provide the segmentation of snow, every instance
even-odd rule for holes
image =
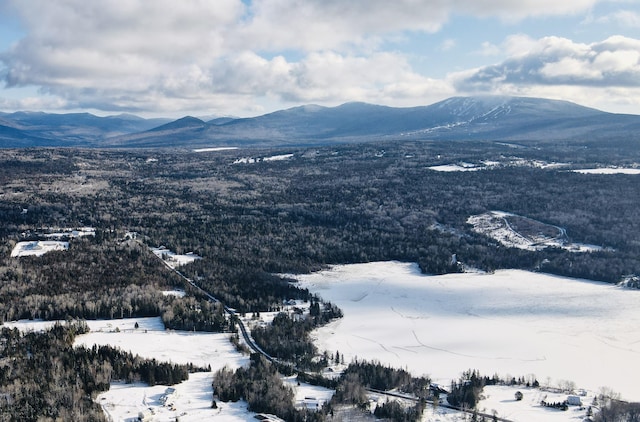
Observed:
[[[449,164],[427,167],[432,170],[445,172],[466,171],[474,171],[486,169],[493,169],[501,166],[518,167],[531,167],[543,169],[556,168],[562,167],[568,165],[565,163],[550,162],[550,163],[538,160],[529,160],[515,157],[511,159],[506,159],[503,161],[498,161],[486,160],[476,164],[468,163],[464,162],[456,164]]]
[[[637,329],[640,318],[640,291],[622,289],[612,285],[515,270],[505,270],[490,274],[475,273],[426,276],[421,274],[416,264],[393,262],[374,263],[336,266],[329,270],[297,277],[301,288],[306,288],[339,306],[345,317],[313,332],[319,349],[343,354],[347,362],[355,358],[373,360],[408,370],[417,376],[425,374],[444,386],[468,369],[478,369],[482,374],[520,377],[534,374],[542,385],[558,386],[569,381],[591,392],[607,386],[631,401],[640,399],[635,380],[627,375],[635,367],[640,351],[640,333]]]
[[[180,421],[199,421],[213,419],[225,422],[238,422],[252,420],[255,414],[248,411],[246,402],[216,402],[218,409],[211,409],[213,394],[211,373],[195,373],[189,375],[189,380],[172,387],[176,391],[171,395],[171,399],[163,403],[162,398],[167,395],[167,386],[160,385],[150,386],[142,383],[128,384],[120,382],[112,384],[110,390],[99,395],[96,400],[101,406],[110,419],[115,422],[130,422],[137,421],[138,413],[145,410],[151,410],[154,422],[174,422],[177,416]]]
[[[237,352],[229,341],[229,335],[222,333],[211,333],[165,330],[160,317],[152,318],[136,318],[117,320],[87,321],[91,331],[86,334],[77,337],[75,345],[89,347],[96,345],[109,345],[123,349],[146,358],[154,358],[161,361],[183,364],[192,363],[199,366],[211,365],[213,372],[227,365],[232,368],[236,368],[248,362],[247,358]],[[134,328],[136,321],[140,328]]]
[[[554,247],[563,248],[572,252],[590,252],[603,250],[601,246],[579,243],[567,242],[566,232],[563,228],[537,222],[540,225],[557,231],[556,236],[552,236],[543,234],[537,234],[530,236],[526,236],[518,232],[512,228],[508,220],[509,217],[520,217],[514,214],[501,211],[491,211],[478,215],[473,215],[468,218],[467,222],[473,226],[473,230],[479,233],[484,234],[498,241],[508,247],[512,247],[534,251],[543,249],[547,247]]]
[[[214,152],[232,150],[236,150],[239,148],[237,147],[210,147],[208,148],[203,148],[195,149],[192,151],[198,153],[205,152]]]
[[[522,422],[531,421],[540,421],[557,422],[572,420],[582,421],[586,416],[587,409],[593,401],[594,395],[581,397],[583,406],[569,406],[567,411],[544,407],[539,403],[543,400],[550,403],[567,401],[568,394],[550,391],[542,389],[525,388],[514,386],[486,386],[483,391],[484,399],[479,402],[478,407],[480,412],[491,414],[494,409],[498,416],[510,420]],[[518,390],[524,395],[521,401],[515,400],[515,394]]]
[[[577,169],[572,171],[579,173],[586,174],[620,174],[635,175],[640,174],[640,168],[593,168],[591,169]]]
[[[77,337],[75,346],[111,345],[144,357],[181,364],[192,363],[199,366],[211,365],[213,372],[226,366],[234,369],[248,364],[248,358],[237,352],[229,340],[229,334],[190,332],[165,330],[160,318],[139,318],[131,319],[100,321],[88,321],[91,332]],[[198,421],[214,417],[221,421],[244,421],[252,418],[253,413],[247,411],[245,402],[229,403],[217,402],[218,409],[211,409],[212,398],[212,372],[189,374],[188,380],[172,387],[176,390],[170,402],[175,406],[169,407],[169,401],[162,403],[161,398],[165,393],[167,386],[157,385],[113,383],[109,391],[100,394],[96,400],[114,421],[124,421],[138,416],[138,412],[149,408],[153,409],[154,421],[173,421],[177,415],[181,421]],[[134,328],[137,321],[139,328]]]
[[[152,248],[152,252],[158,257],[164,261],[167,266],[174,269],[177,267],[191,263],[197,260],[202,258],[194,253],[181,254],[177,254],[166,248],[162,246],[158,248]]]
[[[446,165],[442,165],[427,167],[430,169],[435,171],[446,172],[469,171],[476,171],[481,169],[485,167],[468,166],[455,164],[450,164]]]
[[[263,158],[263,161],[281,161],[289,159],[293,157],[295,155],[293,154],[279,154],[281,155],[277,155],[266,157]]]
[[[22,242],[18,242],[13,249],[10,256],[13,257],[36,256],[41,256],[48,252],[64,250],[68,250],[69,246],[69,242],[63,241],[24,241]]]
[[[181,364],[192,363],[199,366],[211,365],[212,372],[190,374],[189,379],[172,387],[176,390],[171,401],[174,405],[172,410],[161,401],[168,387],[163,385],[149,386],[142,383],[128,384],[120,382],[112,383],[110,390],[99,395],[96,400],[114,421],[135,421],[139,412],[151,408],[154,414],[154,421],[174,421],[177,415],[181,421],[195,421],[206,420],[214,417],[218,420],[228,422],[252,420],[254,414],[246,410],[246,402],[229,403],[217,402],[218,409],[211,409],[212,397],[212,373],[226,366],[234,369],[248,364],[248,357],[238,353],[230,342],[228,334],[191,332],[165,330],[163,323],[159,317],[109,320],[86,321],[92,331],[76,338],[75,346],[110,345],[143,357]],[[23,321],[4,323],[8,327],[16,327],[23,331],[35,330],[44,330],[54,325],[55,321]],[[135,328],[137,322],[139,327]]]
[[[299,386],[295,375],[284,379],[285,384],[292,388],[295,395],[295,403],[298,408],[307,408],[311,410],[316,410],[321,407],[326,402],[330,401],[335,391],[333,390],[318,386],[314,386],[310,384],[301,382]]]
[[[186,293],[184,290],[169,290],[167,291],[162,291],[162,293],[164,296],[168,296],[183,297],[187,294]]]
[[[62,229],[62,231],[46,234],[45,235],[46,238],[56,239],[67,238],[77,238],[87,236],[95,236],[96,232],[96,229],[92,227],[80,227],[82,228],[66,229]]]
[[[294,157],[294,154],[279,154],[281,155],[276,155],[264,157],[256,157],[258,158],[250,157],[245,157],[237,159],[232,164],[252,164],[264,161],[266,162],[273,161],[281,161],[290,159]]]

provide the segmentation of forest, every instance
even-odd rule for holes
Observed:
[[[578,174],[571,169],[610,166],[639,166],[640,152],[631,144],[552,143],[426,142],[389,142],[270,150],[246,149],[197,153],[187,150],[119,150],[41,149],[0,150],[0,320],[24,319],[109,318],[161,316],[167,328],[208,331],[235,331],[221,304],[213,304],[162,264],[149,248],[163,246],[180,253],[193,252],[203,258],[179,270],[224,304],[242,313],[280,310],[287,299],[310,301],[315,313],[312,320],[290,321],[280,316],[274,325],[253,333],[261,346],[284,358],[310,366],[317,352],[307,335],[313,327],[340,316],[340,310],[300,288],[285,274],[306,273],[334,264],[395,260],[418,263],[424,273],[437,274],[474,269],[493,271],[503,268],[517,268],[616,283],[640,275],[640,184],[636,175]],[[578,253],[557,248],[534,251],[511,248],[472,230],[466,219],[491,210],[505,211],[564,228],[571,241],[603,246],[602,251]],[[94,227],[97,235],[70,239],[70,250],[53,252],[37,257],[10,257],[13,248],[18,241],[42,240],[42,232],[87,226]],[[439,172],[429,167],[445,164],[499,162],[485,171]],[[242,161],[243,157],[270,157],[288,154],[289,159]],[[177,287],[186,290],[185,298],[161,294]],[[3,345],[14,334],[2,330]],[[33,374],[25,373],[22,381],[28,384]],[[287,345],[273,340],[287,336]],[[58,344],[62,354],[71,352]]]

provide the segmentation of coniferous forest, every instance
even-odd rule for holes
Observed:
[[[235,331],[232,321],[225,317],[223,306],[209,301],[156,258],[149,247],[165,246],[178,253],[193,252],[202,258],[179,270],[228,306],[242,313],[278,311],[286,299],[300,299],[312,303],[316,313],[310,321],[293,321],[281,316],[274,325],[253,332],[258,343],[284,359],[295,355],[298,364],[312,365],[316,351],[307,335],[312,328],[340,315],[340,311],[279,274],[311,272],[332,264],[395,260],[418,263],[425,273],[439,274],[471,268],[492,271],[503,268],[517,268],[615,283],[640,273],[640,176],[581,174],[570,169],[638,165],[640,152],[631,144],[550,143],[438,142],[423,141],[261,150],[245,149],[196,153],[188,150],[118,150],[42,149],[0,150],[0,320],[26,319],[111,318],[161,316],[168,328],[207,331]],[[44,409],[58,408],[79,420],[100,420],[100,412],[87,397],[105,388],[110,379],[158,379],[158,374],[139,363],[126,370],[116,370],[118,359],[135,361],[134,357],[109,358],[111,351],[75,350],[70,347],[68,329],[58,328],[48,333],[23,335],[4,328],[0,345],[2,363],[18,348],[44,341],[54,353],[41,365],[64,378],[74,371],[87,376],[79,390],[67,389],[65,395],[50,392],[59,379],[39,376],[33,366],[0,364],[3,409],[17,416],[12,420],[66,419],[68,415]],[[536,251],[511,248],[472,230],[466,219],[493,210],[505,211],[565,229],[569,240],[603,247],[598,252],[576,252],[554,247]],[[86,226],[95,228],[95,235],[69,240],[69,250],[52,252],[38,257],[11,257],[16,242],[45,239],[47,233]],[[429,167],[445,164],[499,162],[481,171],[438,172]],[[164,296],[161,291],[178,287],[186,291],[186,297]],[[174,380],[181,379],[180,369],[163,370]],[[64,357],[82,353],[74,365],[67,365]],[[287,336],[289,343],[273,341]],[[84,374],[90,366],[96,374]]]

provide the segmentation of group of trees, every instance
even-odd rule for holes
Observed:
[[[595,422],[635,422],[640,421],[640,403],[630,403],[617,400],[607,400],[604,405],[600,407],[599,411],[594,415],[593,420]]]
[[[215,404],[215,397],[224,402],[244,400],[248,403],[248,407],[252,412],[275,414],[290,422],[323,420],[322,412],[299,410],[295,408],[293,391],[287,386],[283,384],[282,379],[275,366],[266,360],[262,355],[252,353],[249,368],[238,368],[235,372],[225,367],[215,373],[213,382],[214,396],[213,400]]]
[[[309,312],[306,316],[301,312],[292,316],[284,312],[278,313],[269,325],[255,327],[251,332],[252,337],[263,350],[273,357],[294,363],[297,367],[307,369],[318,369],[328,366],[328,357],[317,359],[317,349],[311,340],[309,335],[312,330],[336,318],[342,317],[342,312],[334,305],[328,302],[321,304],[317,298],[312,298],[310,305]]]
[[[252,354],[249,367],[235,370],[224,368],[214,373],[214,404],[216,399],[227,402],[241,400],[248,401],[249,409],[255,412],[274,414],[288,421],[319,421],[331,420],[336,408],[346,405],[352,405],[368,413],[369,402],[367,395],[369,389],[391,390],[396,389],[409,393],[417,393],[420,398],[415,405],[402,405],[394,400],[379,404],[375,411],[375,416],[395,421],[416,421],[420,419],[428,396],[430,379],[426,378],[414,378],[406,371],[389,367],[376,362],[357,362],[350,364],[338,379],[330,379],[302,372],[298,375],[299,382],[311,382],[316,385],[322,385],[336,390],[331,400],[313,411],[295,408],[292,389],[282,383],[282,378],[275,365],[258,354]]]

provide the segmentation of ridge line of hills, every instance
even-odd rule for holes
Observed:
[[[427,106],[400,108],[353,102],[334,107],[305,105],[250,118],[219,117],[207,121],[188,115],[177,120],[163,119],[146,119],[128,114],[100,117],[87,113],[53,114],[38,112],[0,113],[0,148],[13,148],[43,146],[52,147],[133,148],[191,148],[207,146],[270,147],[293,145],[315,145],[382,140],[485,140],[508,141],[605,141],[612,140],[635,141],[640,131],[640,115],[610,113],[564,101],[525,97],[477,96],[473,97],[455,97]]]

